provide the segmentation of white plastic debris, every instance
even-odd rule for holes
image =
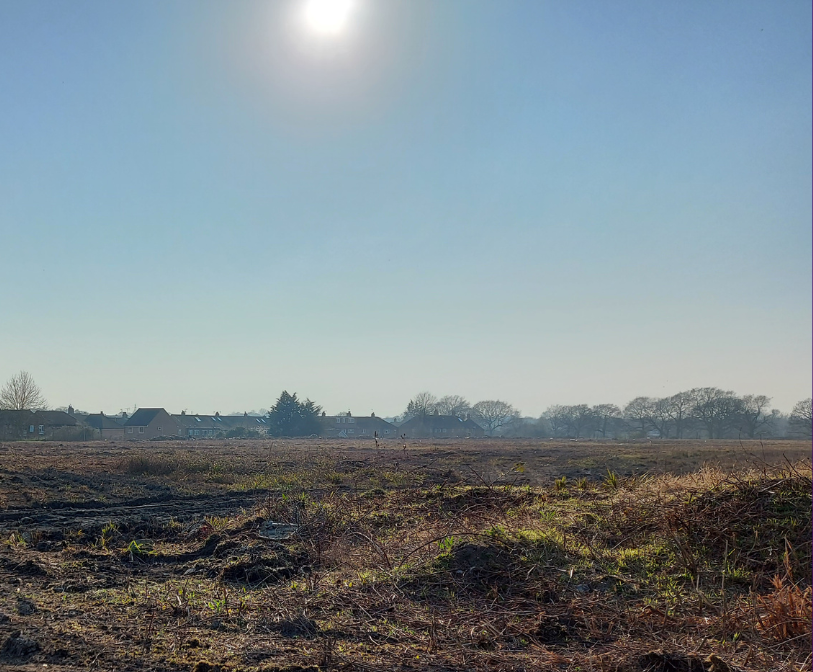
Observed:
[[[270,521],[266,521],[260,525],[258,532],[260,538],[279,541],[280,540],[286,540],[293,536],[298,531],[299,526],[295,524],[283,523],[279,523]]]

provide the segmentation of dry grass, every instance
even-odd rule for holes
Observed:
[[[809,638],[811,634],[813,615],[811,604],[813,597],[813,592],[810,586],[803,587],[797,584],[786,585],[781,577],[777,576],[773,579],[774,591],[766,595],[757,595],[756,600],[755,616],[759,624],[760,631],[769,638],[779,642],[784,642],[802,637]]]
[[[404,456],[300,454],[275,450],[255,457],[261,468],[252,472],[245,462],[232,464],[233,487],[262,476],[270,484],[254,508],[187,520],[132,519],[83,536],[66,518],[65,529],[46,532],[19,524],[0,550],[0,613],[0,646],[25,655],[0,658],[0,664],[62,665],[74,668],[261,671],[326,670],[699,670],[721,672],[730,664],[748,670],[800,670],[810,654],[811,469],[809,464],[725,469],[710,466],[689,474],[621,475],[614,486],[605,479],[519,484],[517,459],[489,475],[481,463],[467,483],[455,453],[437,459],[437,450],[426,451],[404,470]],[[185,466],[216,463],[216,454],[202,452],[145,454],[143,449],[116,457],[123,478],[186,483],[186,478],[208,478],[211,471]],[[297,534],[279,542],[262,538],[263,523],[268,520],[299,525]],[[142,457],[176,461],[172,471],[138,462]],[[36,610],[23,616],[17,600],[30,600]],[[534,461],[525,453],[525,474]]]

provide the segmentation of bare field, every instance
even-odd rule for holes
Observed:
[[[302,670],[574,670],[660,671],[799,670],[808,664],[810,651],[811,483],[809,443],[786,441],[563,442],[530,440],[469,440],[388,442],[313,440],[110,443],[0,443],[0,668],[26,670],[167,670],[272,672]],[[269,521],[286,524],[287,539],[267,526]]]
[[[50,442],[0,443],[0,508],[91,502],[111,503],[238,490],[337,487],[353,490],[375,487],[400,487],[447,481],[477,485],[505,480],[521,484],[545,485],[562,476],[602,480],[609,470],[624,476],[646,473],[690,473],[708,465],[727,469],[792,462],[811,457],[811,445],[801,441],[667,441],[607,442],[480,439],[468,440],[407,440],[406,444],[390,440],[380,442],[378,449],[372,440],[279,439],[275,440],[56,443]],[[522,463],[521,474],[515,467]]]

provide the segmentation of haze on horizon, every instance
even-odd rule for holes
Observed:
[[[811,6],[809,2],[559,3],[519,0],[509,5],[476,0],[338,0],[314,11],[304,0],[114,4],[94,0],[68,4],[35,1],[0,4],[0,365],[0,384],[22,368],[31,373],[52,405],[112,412],[135,405],[210,412],[269,407],[283,388],[312,399],[328,410],[394,416],[420,390],[505,401],[536,417],[550,404],[625,403],[637,395],[663,396],[701,385],[770,396],[782,412],[811,394],[811,123]]]

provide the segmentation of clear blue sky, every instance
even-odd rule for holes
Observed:
[[[34,375],[51,404],[112,412],[135,404],[207,412],[268,407],[283,388],[311,397],[331,412],[398,414],[416,391],[503,399],[536,416],[552,403],[624,403],[638,394],[659,396],[706,384],[769,396],[785,411],[811,391],[811,3],[806,1],[657,2],[422,0],[357,0],[344,29],[336,35],[318,35],[302,23],[303,2],[51,2],[11,0],[0,6],[0,383],[22,368]]]

